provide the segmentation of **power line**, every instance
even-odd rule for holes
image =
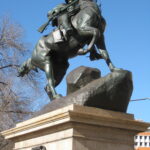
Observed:
[[[139,101],[150,100],[150,98],[142,98],[140,99],[130,100],[130,102]]]

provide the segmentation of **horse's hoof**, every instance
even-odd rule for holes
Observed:
[[[120,68],[114,68],[110,70],[112,71],[110,72],[121,71],[124,69]]]
[[[81,48],[81,49],[78,50],[77,54],[80,55],[85,55],[85,50]]]
[[[54,96],[53,96],[52,100],[58,99],[64,96],[60,95],[62,94],[58,94]]]
[[[100,54],[96,52],[90,52],[90,56],[89,57],[91,61],[98,60],[98,59],[102,59],[102,58],[101,54]]]

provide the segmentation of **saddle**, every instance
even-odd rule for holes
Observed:
[[[66,41],[65,37],[65,33],[63,31],[58,28],[57,28],[55,29],[54,29],[52,33],[54,41],[54,43],[60,43]]]
[[[57,28],[55,29],[54,29],[52,33],[54,41],[54,43],[59,43],[68,41],[68,39],[70,36],[66,30],[64,29]],[[71,30],[70,32],[72,32]]]

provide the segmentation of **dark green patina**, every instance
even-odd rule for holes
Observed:
[[[42,37],[37,43],[33,51],[31,58],[24,62],[19,69],[19,76],[23,76],[29,72],[32,69],[36,70],[36,68],[39,68],[45,72],[47,77],[48,83],[45,89],[51,99],[55,99],[60,97],[60,95],[56,93],[55,87],[59,84],[64,76],[69,65],[68,59],[74,57],[78,55],[86,55],[89,51],[91,60],[99,59],[101,58],[105,60],[108,66],[111,71],[118,70],[112,63],[106,49],[104,39],[104,33],[106,22],[102,15],[99,7],[96,3],[91,0],[68,0],[66,4],[61,4],[52,10],[48,12],[48,22],[42,26],[39,30],[43,32],[51,21],[53,26],[57,27],[49,34]],[[87,49],[83,49],[85,45],[87,45]]]

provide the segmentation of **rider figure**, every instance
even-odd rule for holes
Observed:
[[[63,37],[62,39],[62,35],[58,40],[57,38],[59,37],[55,37],[56,41],[55,43],[62,42],[64,42],[64,38],[66,40],[68,40],[69,36],[72,35],[73,29],[71,23],[71,17],[75,15],[79,10],[79,6],[76,5],[74,6],[75,5],[68,7],[67,11],[66,11],[52,21],[52,26],[56,26],[59,28],[55,30],[57,31],[55,32],[54,30],[53,35],[54,37],[54,35],[58,30],[58,29],[62,32],[63,36]],[[55,8],[48,12],[48,18],[49,18],[56,13],[58,13],[62,11],[60,10],[69,4],[73,1],[75,0],[65,0],[66,2],[66,4],[61,4],[55,7]],[[100,54],[97,53],[94,47],[93,48],[93,49],[90,53],[90,60],[94,60],[99,59],[101,58]],[[84,55],[86,54],[84,50],[83,49],[79,49],[78,54],[79,55]],[[58,36],[58,34],[55,35]]]
[[[74,14],[74,6],[70,6],[69,8],[68,6],[68,9],[52,21],[52,26],[57,26],[63,34],[63,35],[66,41],[72,33],[73,29],[71,23],[71,16],[75,15]],[[59,12],[61,13],[61,9],[63,8],[72,2],[74,0],[65,0],[66,2],[66,4],[61,4],[57,6],[52,10],[48,12],[47,17],[49,18],[56,13],[60,13]]]

